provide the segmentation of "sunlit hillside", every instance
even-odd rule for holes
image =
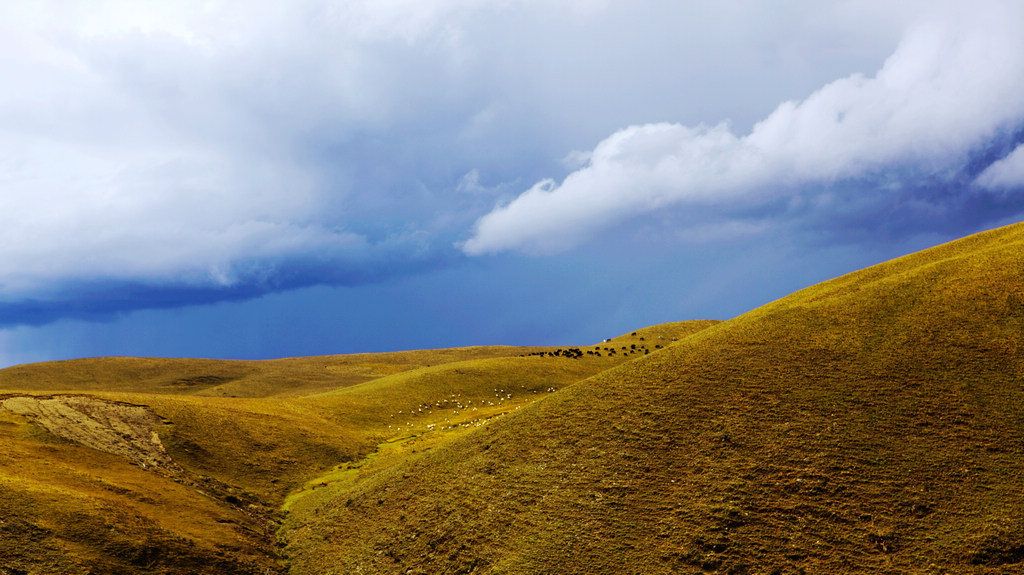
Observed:
[[[1017,225],[975,236],[823,283],[683,339],[665,349],[573,385],[449,445],[406,457],[401,464],[367,473],[287,517],[282,533],[295,573],[1004,573],[1024,571],[1024,270],[1024,226]]]
[[[0,574],[34,573],[421,573],[1024,573],[1024,224],[965,238],[805,289],[731,320],[680,322],[643,328],[604,342],[550,348],[484,347],[259,361],[103,358],[18,366],[0,372]]]
[[[0,573],[265,573],[286,569],[274,534],[284,510],[334,479],[327,478],[376,457],[380,446],[422,447],[437,444],[491,422],[579,380],[652,351],[713,322],[683,322],[640,330],[597,346],[556,348],[482,347],[257,361],[120,358],[96,358],[19,366],[0,371],[0,519]]]

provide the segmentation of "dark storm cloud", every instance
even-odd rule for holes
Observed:
[[[387,247],[381,247],[373,259],[356,262],[333,260],[330,254],[293,256],[277,261],[260,260],[236,263],[234,267],[235,276],[230,283],[208,284],[141,283],[128,281],[98,280],[57,284],[38,296],[0,302],[0,328],[22,325],[39,326],[63,319],[95,321],[109,321],[127,312],[144,309],[172,309],[178,307],[240,301],[301,288],[320,285],[352,287],[383,282],[396,277],[403,277],[450,267],[454,263],[452,253],[435,253],[417,252],[400,243]]]

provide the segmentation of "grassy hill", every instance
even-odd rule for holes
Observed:
[[[679,322],[624,335],[597,348],[482,347],[257,361],[127,358],[97,358],[26,365],[0,370],[0,543],[0,573],[272,573],[284,570],[274,533],[284,505],[295,503],[325,482],[322,477],[376,456],[379,445],[425,446],[468,431],[575,382],[636,357],[713,322]]]
[[[788,573],[1024,573],[1024,226],[1019,225],[984,233],[827,282],[696,333],[660,351],[613,368],[549,396],[485,428],[325,490],[316,505],[295,508],[282,532],[295,573]]]
[[[27,365],[0,371],[0,575],[19,573],[645,573],[1019,573],[1024,564],[1024,224],[986,232],[813,286],[726,322],[681,322],[645,328],[596,345],[556,348],[485,347],[275,360],[262,362],[105,358]]]

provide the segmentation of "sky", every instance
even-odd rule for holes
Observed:
[[[811,284],[968,234],[1024,219],[1024,4],[1015,1],[627,0],[299,0],[288,2],[45,1],[0,4],[0,320],[0,365],[93,356],[263,358],[491,344],[583,345],[656,323],[691,319],[728,319]]]

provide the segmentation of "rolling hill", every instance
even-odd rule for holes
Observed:
[[[484,347],[249,362],[107,358],[35,364],[0,371],[0,574],[15,573],[635,573],[1024,573],[1024,224],[975,235],[818,284],[726,322],[681,322],[645,328],[593,346],[553,348]]]
[[[323,480],[378,456],[379,445],[401,448],[386,450],[393,455],[458,436],[589,376],[649,352],[672,340],[715,322],[681,322],[646,329],[605,342],[602,348],[482,347],[256,361],[131,358],[95,358],[17,366],[0,371],[0,534],[0,573],[277,573],[286,569],[274,534],[285,509],[333,480]]]
[[[971,237],[813,286],[737,318],[695,333],[662,350],[608,370],[550,396],[482,430],[363,477],[287,517],[283,533],[295,573],[829,573],[1000,573],[1024,570],[1024,228],[1020,224]]]

